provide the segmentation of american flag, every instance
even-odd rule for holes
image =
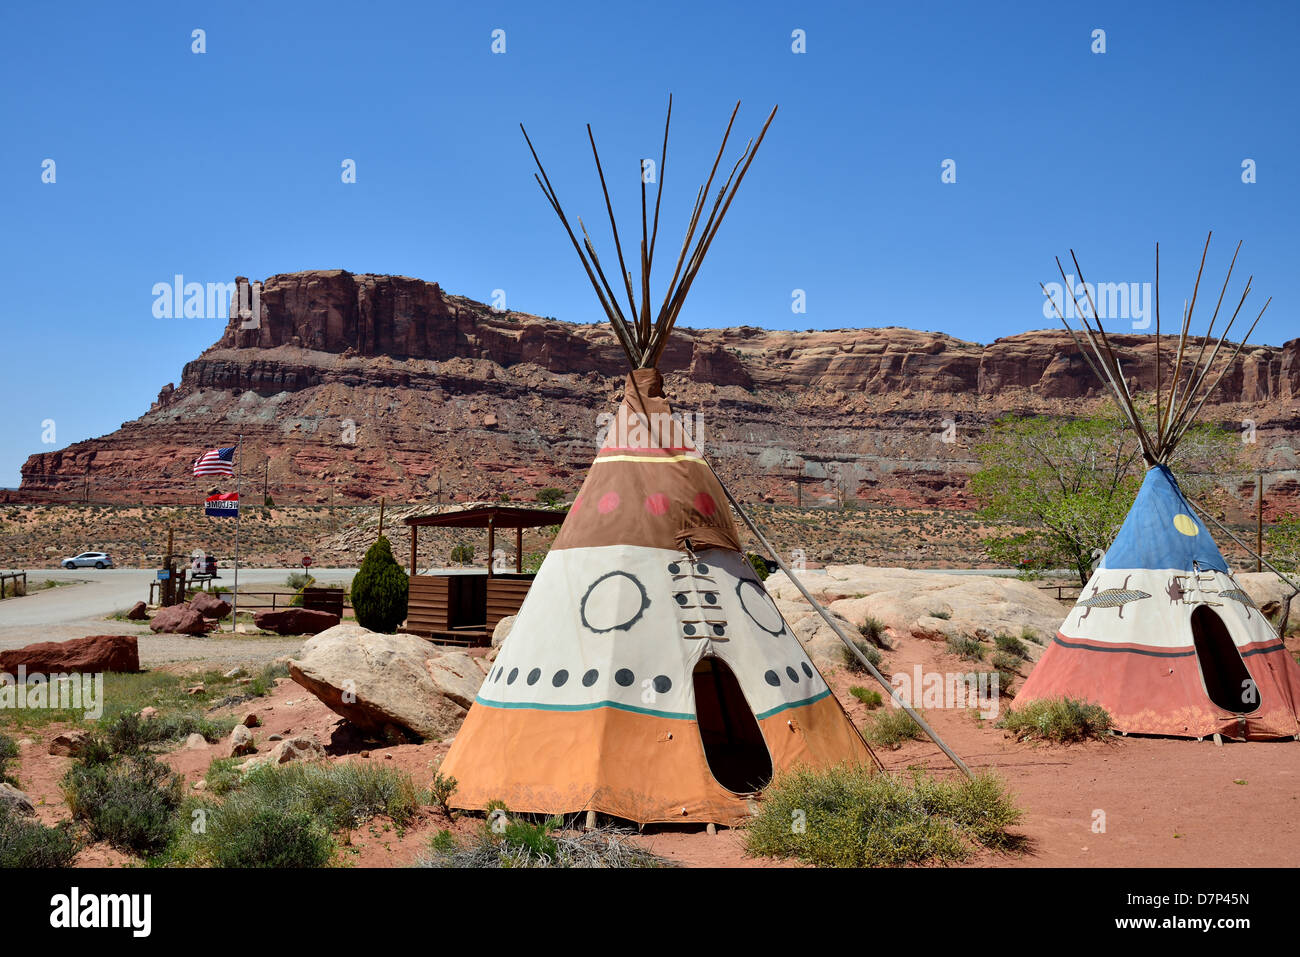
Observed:
[[[193,476],[224,475],[233,475],[233,458],[236,447],[214,448],[206,452],[194,463]]]

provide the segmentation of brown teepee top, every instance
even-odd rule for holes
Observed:
[[[1220,349],[1250,293],[1253,276],[1249,277],[1237,306],[1209,356],[1205,357],[1241,245],[1237,245],[1209,326],[1193,360],[1189,338],[1189,331],[1212,232],[1207,237],[1190,304],[1184,302],[1182,321],[1172,375],[1165,391],[1162,382],[1159,288],[1159,247],[1156,243],[1155,290],[1156,341],[1156,420],[1154,434],[1145,427],[1138,414],[1129,385],[1096,310],[1091,287],[1085,281],[1073,250],[1070,255],[1092,315],[1082,309],[1058,256],[1056,260],[1063,282],[1063,289],[1069,292],[1093,356],[1089,355],[1053,297],[1040,282],[1041,288],[1098,378],[1106,387],[1134,429],[1148,465],[1165,464],[1227,371],[1234,363],[1271,301],[1270,297],[1228,361],[1209,385],[1205,386]]]
[[[701,230],[700,217],[721,162],[740,103],[734,107],[707,182],[699,189],[685,238],[663,301],[653,321],[651,317],[650,280],[657,237],[662,186],[672,102],[670,94],[661,158],[657,174],[652,226],[648,223],[645,166],[641,164],[641,209],[640,284],[634,285],[632,274],[627,268],[603,170],[589,123],[587,130],[610,222],[629,311],[625,316],[580,217],[577,222],[585,240],[580,246],[526,131],[521,127],[540,174],[534,176],[566,230],[617,337],[633,368],[655,368],[691,285],[731,203],[775,115],[775,106],[755,141],[750,139],[719,191]]]

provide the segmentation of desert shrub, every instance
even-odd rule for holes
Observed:
[[[19,755],[19,749],[15,741],[7,735],[0,733],[0,783],[17,783],[7,775],[7,763]]]
[[[874,645],[881,648],[887,647],[884,624],[878,619],[868,615],[859,627],[859,634]]]
[[[306,811],[285,811],[248,802],[232,801],[210,811],[206,832],[199,842],[198,860],[222,868],[301,868],[322,867],[330,864],[335,852],[334,842],[322,824]]]
[[[353,606],[358,624],[373,631],[392,633],[407,617],[408,577],[394,559],[389,541],[381,535],[367,552],[353,581],[351,593]]]
[[[975,847],[1007,848],[1016,845],[1016,838],[1006,832],[1022,816],[999,781],[990,775],[952,781],[931,779],[918,773],[909,780],[876,773],[864,766],[841,766],[822,769],[799,767],[779,777],[767,790],[758,814],[745,829],[746,847],[751,854],[798,859],[817,866],[851,867],[884,866],[929,862],[946,863],[965,860]],[[802,820],[802,828],[791,828],[791,820]]]
[[[548,506],[554,506],[563,501],[565,494],[563,490],[557,487],[549,486],[538,491],[536,497],[538,502]]]
[[[879,649],[866,641],[854,640],[854,644],[875,668],[879,669],[882,659],[882,655]],[[867,674],[868,670],[859,659],[848,647],[842,647],[841,651],[845,667],[851,672],[857,674]]]
[[[62,822],[54,827],[46,827],[36,820],[22,816],[0,803],[0,868],[59,868],[69,866],[80,849],[70,822]]]
[[[952,636],[947,639],[947,648],[949,652],[964,660],[982,661],[985,653],[984,647],[979,640],[962,636]]]
[[[627,842],[634,832],[612,828],[602,828],[586,831],[563,830],[563,818],[553,817],[537,822],[511,816],[500,806],[488,819],[478,833],[463,842],[447,831],[439,831],[430,840],[427,853],[420,858],[418,866],[444,868],[636,868],[670,866],[668,862]]]
[[[230,716],[214,719],[192,712],[164,713],[150,719],[142,719],[137,712],[124,712],[108,723],[104,731],[109,749],[116,754],[133,754],[152,744],[174,742],[198,732],[210,743],[219,741],[231,731],[236,721]]]
[[[445,813],[450,814],[450,809],[448,803],[458,786],[457,780],[453,777],[444,776],[440,771],[435,773],[429,789],[430,803],[438,807]]]
[[[924,738],[924,733],[912,717],[905,711],[900,708],[890,708],[870,717],[863,729],[863,735],[870,744],[894,750],[899,749],[906,740],[920,740]]]
[[[928,616],[943,620],[951,620],[951,612],[946,610],[931,610]]]
[[[1008,710],[998,725],[1012,733],[1018,741],[1040,740],[1065,743],[1104,738],[1112,726],[1111,716],[1100,706],[1069,698],[1035,700],[1022,708]]]
[[[304,603],[304,594],[306,589],[316,585],[316,579],[309,574],[301,575],[298,573],[294,573],[289,576],[295,579],[300,578],[302,583],[296,586],[295,594],[289,599],[288,605],[291,607],[302,607]]]
[[[449,554],[449,561],[458,565],[466,565],[473,561],[474,555],[474,549],[472,545],[458,542],[454,544]]]
[[[339,764],[290,764],[282,766],[262,765],[246,773],[226,804],[244,803],[268,807],[286,813],[302,811],[309,814],[329,830],[352,827],[379,814],[386,815],[399,825],[406,824],[412,819],[419,804],[417,792],[409,775],[392,769],[366,762],[348,762]]]
[[[1016,674],[1024,662],[1024,658],[1009,652],[1000,650],[994,652],[991,659],[991,663],[996,670],[1007,673]]]
[[[238,766],[246,759],[242,757],[216,758],[210,764],[204,778],[206,785],[206,793],[213,795],[223,795],[238,788],[241,782],[241,773]]]
[[[751,552],[746,554],[746,558],[760,581],[765,581],[769,576],[769,571],[766,561],[756,553]]]
[[[181,779],[150,755],[139,753],[114,760],[88,764],[83,761],[73,765],[63,779],[64,794],[73,816],[83,822],[91,835],[120,849],[143,855],[153,854],[164,848],[170,840],[174,826],[174,818],[183,796]]]
[[[1022,639],[1006,634],[997,634],[993,640],[998,651],[1023,660],[1029,658],[1029,650]]]
[[[880,707],[883,702],[883,698],[880,692],[860,686],[851,686],[849,692],[852,696],[862,703],[869,709],[874,709]]]
[[[303,589],[313,580],[311,575],[305,571],[293,571],[288,574],[285,582],[286,586],[296,591]]]

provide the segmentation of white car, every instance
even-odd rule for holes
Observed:
[[[76,556],[61,560],[61,567],[68,569],[73,569],[81,567],[94,567],[98,569],[112,568],[114,565],[111,556],[103,552],[84,552]]]

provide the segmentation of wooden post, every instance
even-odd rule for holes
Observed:
[[[493,556],[495,548],[495,537],[494,514],[490,514],[488,520],[488,577],[491,578],[493,574]]]
[[[1261,471],[1258,476],[1257,497],[1257,535],[1256,558],[1256,572],[1262,572],[1262,539],[1263,517],[1263,474]]]
[[[418,526],[413,524],[411,528],[410,559],[410,577],[416,576],[417,560],[417,540]]]
[[[382,537],[383,533],[383,528],[385,505],[385,498],[381,496],[381,504],[378,527],[378,537]]]
[[[522,574],[522,525],[516,526],[516,574]]]

